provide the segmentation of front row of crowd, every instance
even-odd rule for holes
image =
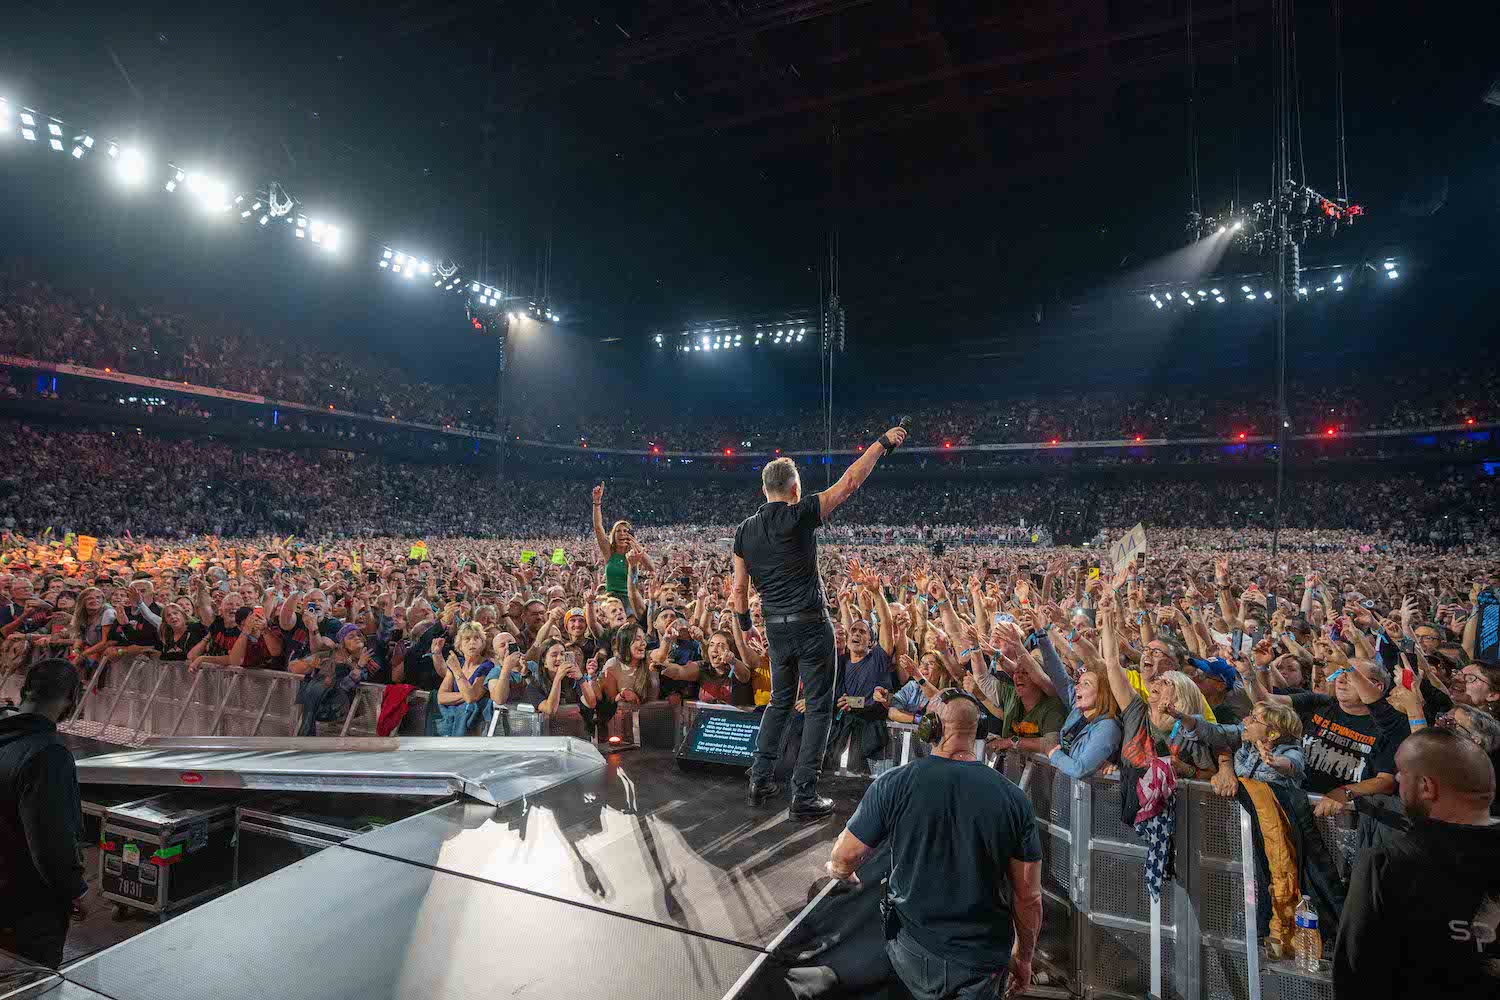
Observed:
[[[1445,789],[1441,812],[1494,813],[1494,760],[1500,753],[1500,669],[1495,648],[1500,606],[1478,566],[1452,563],[1421,579],[1376,554],[1360,554],[1357,571],[1331,556],[1339,580],[1306,571],[1293,578],[1203,552],[1127,569],[1111,585],[1091,561],[1055,553],[1049,562],[1000,568],[962,555],[931,560],[914,548],[886,547],[846,561],[825,553],[824,575],[838,651],[835,716],[825,764],[859,768],[888,756],[888,724],[916,722],[941,689],[960,686],[980,702],[986,751],[1040,753],[1067,776],[1119,773],[1125,819],[1151,844],[1180,779],[1202,779],[1254,810],[1271,889],[1268,941],[1288,949],[1296,927],[1278,858],[1331,924],[1352,918],[1337,871],[1312,871],[1308,844],[1289,833],[1318,816],[1357,811],[1362,860],[1434,806],[1419,789]],[[728,560],[688,549],[652,560],[623,523],[597,537],[598,549],[515,563],[493,556],[420,559],[354,549],[313,559],[288,547],[241,552],[131,550],[112,565],[10,559],[0,611],[4,674],[39,656],[67,656],[88,679],[123,658],[147,655],[203,667],[276,669],[302,676],[303,733],[342,716],[361,681],[429,691],[428,732],[458,736],[483,732],[496,708],[522,705],[556,720],[577,716],[586,732],[603,732],[620,707],[658,701],[716,702],[753,710],[770,700],[770,672],[758,602],[751,598],[756,627],[743,633],[730,609]],[[1461,837],[1426,845],[1446,858],[1472,855],[1475,845]],[[1490,759],[1486,777],[1464,776],[1462,758]],[[788,728],[781,759],[795,761],[800,725]],[[1420,750],[1430,742],[1457,739],[1464,752]],[[1494,951],[1493,921],[1470,936]],[[1409,783],[1407,766],[1429,768]]]

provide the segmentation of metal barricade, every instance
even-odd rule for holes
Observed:
[[[296,699],[302,676],[275,671],[209,665],[192,672],[184,661],[164,661],[139,656],[127,662],[115,661],[96,669],[85,686],[78,708],[63,727],[71,733],[134,746],[153,736],[296,736],[300,728],[302,710]],[[320,736],[375,736],[386,685],[361,684],[344,718],[316,726]],[[398,731],[415,736],[425,731],[428,694],[420,691],[409,694],[407,714]]]
[[[1169,997],[1187,1000],[1333,1000],[1331,980],[1298,973],[1289,962],[1265,962],[1257,936],[1255,862],[1251,820],[1234,799],[1219,797],[1205,781],[1179,781],[1174,842],[1175,880],[1164,881],[1160,900],[1151,900],[1145,881],[1146,845],[1122,819],[1118,777],[1068,778],[1040,757],[1010,753],[1002,768],[1031,800],[1041,834],[1044,917],[1037,967],[1073,995],[1087,997]],[[1346,854],[1352,834],[1338,819],[1319,820],[1318,828],[1335,859]]]

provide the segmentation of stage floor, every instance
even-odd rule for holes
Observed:
[[[833,842],[867,785],[858,779],[828,779],[821,786],[838,804],[834,816],[814,824],[790,819],[785,804],[747,807],[744,778],[681,772],[668,752],[633,751],[609,756],[607,768],[498,809],[470,801],[455,801],[327,850],[64,968],[65,980],[120,1000],[202,997],[464,997],[505,993],[529,996],[656,994],[713,1000],[729,996],[753,974],[777,937],[804,907]]]

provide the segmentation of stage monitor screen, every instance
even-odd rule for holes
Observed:
[[[753,760],[761,718],[761,714],[723,709],[701,709],[697,712],[678,752],[679,761],[708,763],[749,767]]]

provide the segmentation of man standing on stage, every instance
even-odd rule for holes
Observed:
[[[800,680],[806,709],[799,758],[791,779],[793,798],[790,813],[794,818],[815,819],[829,815],[833,802],[816,794],[816,783],[830,728],[835,668],[833,633],[818,568],[815,530],[865,481],[881,456],[896,449],[906,438],[906,429],[897,425],[870,446],[829,490],[803,498],[796,465],[788,458],[775,459],[762,469],[763,490],[767,503],[737,528],[734,544],[733,605],[742,631],[750,631],[749,584],[752,579],[761,597],[772,676],[772,693],[761,724],[756,755],[750,772],[749,801],[754,806],[778,795],[782,789],[770,780]]]

